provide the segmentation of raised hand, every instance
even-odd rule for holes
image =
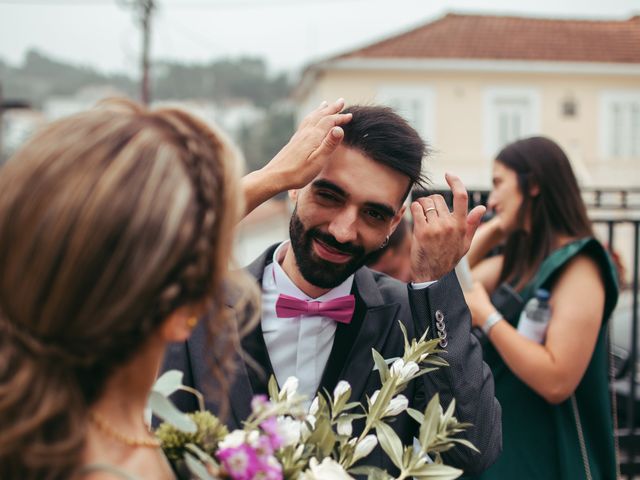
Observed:
[[[353,115],[338,113],[344,108],[345,100],[341,98],[333,103],[322,102],[318,108],[307,115],[300,124],[296,132],[282,150],[270,161],[264,170],[276,172],[284,183],[282,189],[291,189],[302,188],[312,180],[320,171],[328,158],[342,141],[344,133],[340,126],[348,123]]]
[[[317,176],[329,157],[343,140],[344,133],[341,127],[351,120],[352,115],[338,113],[344,108],[344,100],[340,99],[331,104],[324,102],[316,109],[307,115],[300,124],[297,130],[290,140],[266,166],[245,176],[242,180],[242,184],[246,207],[245,213],[249,213],[257,206],[278,193],[292,189],[302,188]]]
[[[420,282],[437,280],[452,270],[469,248],[472,239],[486,209],[482,206],[475,207],[472,211],[468,213],[468,194],[460,178],[451,174],[446,174],[445,178],[453,194],[453,212],[450,212],[443,197],[437,194],[420,198],[411,204],[411,211],[414,221],[411,255],[412,268],[414,281]]]

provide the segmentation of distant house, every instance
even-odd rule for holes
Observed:
[[[127,95],[120,90],[110,85],[94,85],[81,88],[75,94],[63,96],[61,95],[48,97],[43,106],[43,112],[48,120],[54,120],[93,108],[98,102],[104,99],[115,97],[126,97]]]
[[[489,185],[491,160],[504,144],[517,138],[538,134],[547,135],[559,142],[569,155],[583,185],[622,187],[640,185],[640,15],[620,21],[565,20],[481,15],[448,14],[443,17],[407,32],[309,66],[305,71],[296,91],[300,115],[309,111],[324,99],[331,100],[343,96],[351,103],[383,103],[393,106],[413,124],[435,149],[426,169],[435,183],[441,185],[444,171],[458,172],[469,186],[485,187]]]
[[[41,112],[28,108],[21,108],[19,109],[9,109],[2,113],[2,118],[0,122],[0,153],[0,164],[13,153],[39,128],[46,122],[44,116]]]

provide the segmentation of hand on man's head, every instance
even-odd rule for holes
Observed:
[[[353,116],[349,113],[345,114],[339,113],[344,107],[344,99],[339,99],[332,103],[322,102],[318,108],[308,114],[300,124],[297,130],[290,140],[265,168],[277,173],[283,183],[280,187],[280,191],[301,188],[307,185],[312,179],[316,177],[330,156],[340,144],[344,136],[341,126],[349,122]]]

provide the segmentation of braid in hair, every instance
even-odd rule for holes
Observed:
[[[196,235],[189,263],[181,272],[179,279],[163,292],[164,301],[171,305],[180,297],[180,303],[204,298],[208,299],[205,306],[206,312],[202,320],[206,323],[208,340],[212,354],[207,359],[218,390],[210,393],[225,399],[233,369],[233,354],[240,348],[239,339],[247,329],[247,325],[253,325],[257,319],[258,310],[257,305],[258,292],[254,281],[241,272],[229,272],[230,247],[234,228],[243,207],[238,191],[237,176],[239,154],[231,148],[231,142],[219,140],[225,138],[221,132],[212,130],[195,118],[179,110],[165,109],[156,113],[175,130],[188,153],[184,158],[184,166],[194,186],[201,219],[200,228]],[[231,290],[234,296],[233,301],[223,295]],[[227,405],[222,405],[221,412],[224,417]],[[225,289],[220,283],[225,280]],[[226,209],[226,215],[221,214]]]

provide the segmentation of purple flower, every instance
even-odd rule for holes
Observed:
[[[256,442],[252,445],[255,450],[257,455],[261,460],[266,458],[273,454],[274,449],[270,437],[266,436],[260,436]]]
[[[229,476],[234,480],[252,480],[260,468],[261,464],[254,450],[247,444],[241,444],[240,446],[227,448],[221,450],[217,452],[216,456],[222,463]]]
[[[272,454],[273,452],[269,438],[265,436],[261,436],[250,443],[243,443],[237,446],[224,448],[218,451],[216,456],[221,463],[229,477],[233,480],[283,480],[283,475],[282,468],[277,460]]]
[[[272,417],[267,419],[260,424],[260,428],[266,433],[271,445],[271,448],[275,451],[282,447],[284,443],[276,417]]]
[[[253,480],[283,480],[283,475],[282,468],[274,456],[270,456],[262,462],[260,471],[257,472]]]

